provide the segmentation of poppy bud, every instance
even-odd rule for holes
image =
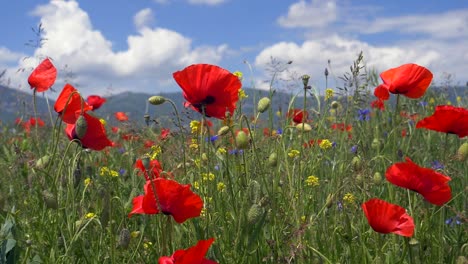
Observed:
[[[248,190],[248,192],[251,203],[257,203],[260,197],[260,190],[261,186],[260,185],[257,181],[253,180],[249,183]]]
[[[221,127],[218,131],[217,135],[220,136],[222,136],[228,133],[230,129],[230,127],[228,126],[225,126]]]
[[[201,158],[201,160],[205,162],[208,161],[208,157],[206,153],[202,153]]]
[[[374,138],[371,144],[371,148],[377,150],[379,150],[381,147],[381,141],[379,139],[375,138]]]
[[[303,75],[301,78],[303,82],[304,87],[307,87],[308,85],[308,84],[310,77],[309,75]]]
[[[305,132],[309,132],[313,129],[312,128],[309,124],[305,123],[300,123],[296,125],[296,129],[299,129],[297,130]]]
[[[271,102],[269,98],[267,97],[262,97],[258,102],[257,110],[261,113],[265,112],[270,106]]]
[[[124,228],[120,231],[118,243],[118,247],[125,249],[127,249],[129,245],[131,237],[130,231],[126,228]]]
[[[78,139],[82,139],[85,135],[87,131],[87,123],[85,117],[82,115],[80,115],[76,121],[75,128],[75,132]]]
[[[45,203],[47,208],[52,209],[56,209],[58,208],[58,204],[56,199],[52,193],[47,190],[44,190],[42,193],[43,198],[44,202]]]
[[[247,134],[243,131],[239,131],[235,139],[237,146],[237,148],[241,149],[245,149],[248,148],[249,144],[249,139]]]
[[[355,171],[357,171],[361,170],[362,166],[362,162],[360,157],[359,156],[355,156],[355,158],[354,156],[351,162],[351,166],[352,165]]]
[[[339,108],[340,104],[340,103],[336,101],[332,101],[331,103],[331,107],[334,109],[335,109]]]
[[[359,173],[358,175],[357,173],[356,179],[356,183],[360,184],[363,183],[364,179],[363,175]]]
[[[50,156],[48,155],[46,155],[42,157],[36,161],[36,168],[41,169],[43,169],[48,165],[50,161]]]
[[[278,159],[277,161],[277,154],[275,153],[271,153],[269,157],[268,158],[268,165],[272,167],[276,167]]]
[[[457,151],[456,158],[460,161],[464,161],[468,156],[468,142],[466,142],[462,144]]]
[[[161,96],[152,96],[147,100],[153,105],[159,105],[163,104],[166,100],[167,99]]]
[[[252,205],[248,212],[247,218],[249,224],[254,224],[259,221],[263,213],[263,208],[257,204],[253,204],[255,205]]]
[[[327,208],[330,208],[332,206],[334,198],[334,195],[332,194],[328,194],[327,198],[326,199],[326,204],[325,204]]]
[[[382,181],[382,177],[381,173],[377,172],[375,172],[373,178],[373,182],[376,184],[380,184]]]

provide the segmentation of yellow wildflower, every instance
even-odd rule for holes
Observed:
[[[236,76],[240,79],[241,81],[243,77],[243,73],[239,71],[236,71],[232,74]]]
[[[99,118],[99,120],[104,127],[106,124],[106,120],[101,118],[100,120]]]
[[[334,92],[333,89],[329,88],[328,87],[325,91],[325,100],[328,100],[334,96]]]
[[[218,147],[217,153],[222,155],[226,154],[226,149],[221,147],[219,149]]]
[[[320,148],[325,150],[330,148],[332,147],[332,143],[327,139],[325,139],[321,141],[319,145]]]
[[[350,193],[346,193],[343,198],[343,201],[345,205],[351,205],[355,203],[355,199],[356,199],[354,195]]]
[[[457,95],[456,100],[459,104],[460,103],[462,99],[460,98],[462,97],[458,96]]]
[[[86,187],[90,185],[91,183],[92,185],[92,181],[89,177],[85,179],[84,182],[84,183]]]
[[[214,180],[215,176],[213,173],[209,172],[210,173],[202,173],[202,180],[207,181],[207,180],[212,181]]]
[[[144,249],[148,249],[154,244],[152,242],[148,241],[144,242],[143,245]]]
[[[446,105],[452,105],[451,101],[447,101]]]
[[[242,99],[248,98],[248,94],[247,96],[245,92],[243,89],[239,89],[238,94],[239,100],[244,100]]]
[[[223,182],[219,182],[217,185],[217,189],[219,192],[223,192],[225,190],[226,186]]]
[[[190,123],[191,133],[194,134],[198,133],[200,129],[201,125],[201,123],[200,122],[196,120],[192,120]]]
[[[293,150],[295,149],[291,150],[288,152],[288,156],[291,158],[295,158],[295,157],[299,156],[300,152],[297,150]]]
[[[193,187],[198,190],[200,187],[199,183],[200,182],[196,181],[193,183]]]
[[[117,171],[109,169],[108,167],[101,167],[100,170],[100,176],[105,176],[118,177],[119,175],[119,173]]]
[[[95,217],[97,215],[94,213],[90,212],[86,214],[85,217],[86,219],[90,219]]]
[[[316,187],[314,186],[319,186],[319,178],[315,176],[311,175],[313,176],[308,176],[308,177],[305,181],[308,186],[311,186]]]
[[[435,102],[435,100],[432,96],[429,100],[429,104],[434,104]]]
[[[150,150],[152,150],[148,153],[147,153],[151,160],[153,160],[157,159],[158,155],[162,152],[161,146],[157,145],[152,145],[154,146],[151,146]]]

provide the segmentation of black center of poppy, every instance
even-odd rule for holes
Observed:
[[[207,105],[211,104],[215,102],[215,97],[209,95],[203,100],[202,100],[201,104],[206,105]]]
[[[171,213],[166,211],[162,210],[162,213],[165,215],[171,215]]]

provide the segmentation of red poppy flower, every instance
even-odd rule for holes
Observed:
[[[162,170],[162,168],[158,160],[151,160],[149,164],[149,168],[147,170],[145,167],[141,159],[137,159],[135,164],[135,168],[139,169],[144,175],[145,179],[148,181],[159,177]],[[150,173],[150,174],[148,173],[149,171]]]
[[[129,119],[127,115],[123,112],[118,112],[114,113],[115,118],[119,121],[123,122],[124,121],[128,121]]]
[[[292,118],[293,122],[297,124],[302,123],[306,121],[308,117],[308,113],[307,111],[305,112],[301,109],[290,109],[288,112],[287,116],[288,118]]]
[[[406,158],[406,162],[396,163],[389,167],[386,172],[386,179],[394,185],[412,190],[417,192],[420,194],[429,202],[436,205],[442,205],[451,199],[451,189],[447,182],[451,180],[451,178],[447,176],[428,168],[420,167],[408,158]]]
[[[161,130],[159,138],[160,140],[164,140],[168,138],[169,137],[171,132],[169,128],[165,128],[161,129]]]
[[[70,84],[66,84],[63,89],[58,98],[54,106],[54,110],[58,113],[63,121],[68,124],[74,124],[79,116],[80,115],[76,115],[76,111],[81,112],[81,111],[85,112],[93,108],[87,104],[83,99],[77,90]]]
[[[96,110],[102,106],[107,100],[106,99],[101,97],[97,95],[91,95],[87,97],[87,102],[92,108],[92,110]]]
[[[380,76],[384,83],[376,88],[374,92],[375,96],[383,100],[389,100],[390,93],[397,94],[401,94],[409,98],[415,99],[422,97],[432,81],[433,75],[429,70],[416,64],[405,64],[395,68],[390,69],[381,73]]]
[[[385,110],[385,108],[384,101],[382,99],[378,98],[377,99],[371,102],[371,107],[373,108],[380,109],[381,111]]]
[[[31,88],[36,90],[36,92],[43,92],[49,89],[55,82],[57,74],[57,70],[48,58],[44,59],[33,71],[28,78],[28,82]]]
[[[203,205],[203,202],[201,198],[190,190],[190,185],[182,185],[175,181],[162,178],[158,178],[151,181],[147,181],[144,187],[145,195],[138,196],[133,199],[133,208],[129,215],[129,217],[134,214],[158,214],[161,208],[162,214],[171,215],[177,223],[184,223],[187,219],[200,216]],[[153,190],[152,182],[154,184],[154,188],[156,189],[158,205]]]
[[[349,124],[347,125],[343,123],[335,123],[331,125],[331,129],[335,130],[346,131],[348,132],[352,130],[352,125]]]
[[[33,118],[30,118],[29,122],[32,126],[36,126],[36,122],[39,127],[43,127],[45,124],[45,123],[39,116],[37,119],[32,117]]]
[[[238,100],[238,92],[241,87],[241,83],[238,77],[226,70],[215,65],[203,64],[196,64],[187,67],[180,71],[173,73],[174,79],[182,89],[184,98],[186,99],[185,106],[189,107],[198,112],[203,113],[202,107],[206,116],[221,119],[225,119],[226,110],[232,115],[236,108],[236,104]]]
[[[370,226],[371,226],[374,231],[385,234],[392,233],[403,236],[407,237],[411,237],[414,232],[414,222],[412,218],[407,214],[406,215],[405,209],[397,205],[386,202],[386,201],[375,198],[373,198],[362,204],[362,208]]]
[[[440,132],[455,134],[460,138],[462,138],[468,135],[468,110],[462,107],[457,107],[446,105],[441,106],[437,106],[433,115],[425,118],[417,123],[416,128],[423,128]]]
[[[207,252],[214,240],[213,238],[206,240],[201,240],[194,246],[184,250],[179,250],[175,251],[173,255],[169,257],[163,256],[165,257],[160,257],[158,263],[161,264],[217,264],[217,262],[210,260],[206,259],[205,256]]]
[[[83,115],[86,121],[87,127],[85,134],[80,140],[77,135],[75,130],[76,124],[67,124],[66,129],[66,134],[70,140],[77,139],[79,140],[83,148],[87,148],[95,150],[101,150],[108,146],[113,146],[113,142],[107,138],[105,129],[103,125],[98,118],[92,116],[84,112]],[[79,115],[79,112],[76,113]]]

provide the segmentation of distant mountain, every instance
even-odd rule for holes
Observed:
[[[187,124],[189,120],[201,118],[199,114],[189,109],[185,109],[183,106],[184,99],[181,92],[153,94],[125,92],[113,96],[107,97],[107,101],[100,109],[96,110],[96,114],[105,119],[112,124],[118,123],[113,116],[114,112],[121,111],[127,113],[131,121],[136,125],[144,125],[144,118],[148,98],[153,95],[160,95],[173,101],[177,107],[184,124]],[[33,105],[33,92],[29,90],[25,92],[5,87],[0,85],[0,120],[5,124],[12,124],[17,117],[22,117],[26,119],[34,116]],[[171,104],[167,103],[158,106],[148,105],[148,112],[150,116],[162,125],[166,125],[175,124],[175,116]],[[464,98],[468,98],[468,87],[452,87],[447,89],[443,88],[431,87],[425,96],[426,98],[444,96],[450,101],[455,102],[457,96]],[[251,114],[256,106],[252,104],[261,98],[268,95],[268,91],[251,89],[245,89],[245,93],[250,97],[242,102],[242,109],[243,113]],[[284,111],[288,108],[288,104],[294,96],[293,94],[281,91],[275,91],[272,104],[275,112],[280,109]],[[36,101],[38,116],[48,121],[48,108],[46,100],[42,94],[37,94]],[[295,100],[295,107],[302,108],[302,97]],[[49,99],[49,104],[54,117],[56,116],[53,107],[55,101]],[[308,100],[309,107],[317,102],[313,99]]]

